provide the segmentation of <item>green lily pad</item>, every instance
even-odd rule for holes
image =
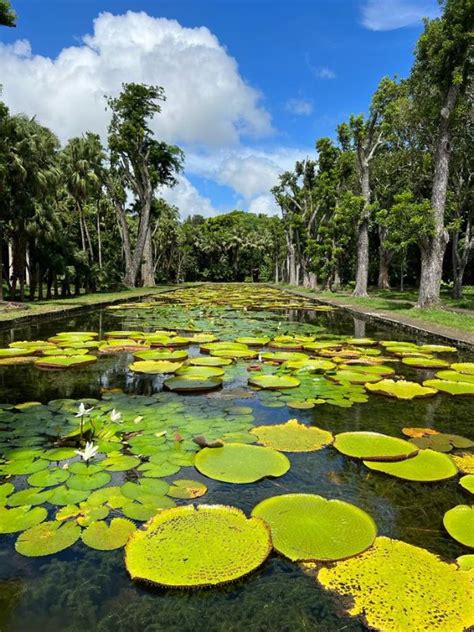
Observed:
[[[267,345],[270,339],[266,337],[244,337],[246,336],[237,338],[235,342],[248,346],[263,347]]]
[[[234,581],[250,573],[263,563],[271,551],[271,541],[268,529],[259,518],[247,518],[243,512],[236,508],[217,505],[209,506],[203,505],[197,506],[189,505],[163,511],[150,520],[145,529],[134,531],[125,548],[125,564],[131,578],[171,587],[189,587],[212,586]]]
[[[336,364],[331,361],[327,360],[307,359],[309,360],[287,361],[285,367],[292,369],[298,370],[303,369],[312,372],[324,372],[329,371],[335,368]]]
[[[456,353],[458,348],[451,346],[444,345],[428,344],[422,344],[419,348],[422,352],[429,353]]]
[[[454,396],[474,396],[474,383],[451,381],[435,379],[423,381],[423,385]]]
[[[318,450],[332,443],[334,439],[332,433],[313,426],[306,426],[299,423],[295,418],[283,424],[278,425],[258,426],[254,427],[250,432],[258,438],[258,442],[265,446],[284,452],[306,452]]]
[[[0,534],[5,534],[23,531],[37,525],[45,520],[47,516],[47,510],[43,507],[42,507],[21,506],[9,509],[0,506]]]
[[[473,548],[474,546],[474,506],[459,505],[449,510],[444,514],[443,523],[448,533],[456,540],[465,546]]]
[[[252,515],[261,518],[270,526],[274,548],[293,561],[311,560],[332,561],[357,555],[371,546],[377,534],[377,528],[373,518],[355,505],[339,500],[329,500],[320,496],[309,494],[288,494],[268,498],[257,505],[252,511]]]
[[[29,557],[37,557],[55,554],[73,545],[79,539],[81,531],[80,527],[73,522],[62,523],[57,521],[48,521],[33,527],[22,533],[18,538],[15,545],[16,551],[22,555]]]
[[[130,364],[128,368],[132,371],[137,373],[154,374],[162,374],[175,373],[182,365],[181,363],[170,361],[145,360],[141,361],[137,361]]]
[[[117,509],[121,507],[130,500],[122,494],[121,487],[115,486],[109,486],[111,487],[106,487],[95,490],[88,496],[87,501],[88,505],[97,506],[104,504],[113,509]]]
[[[452,632],[462,632],[474,624],[474,610],[472,606],[472,587],[470,575],[459,570],[456,565],[445,562],[426,550],[400,541],[379,536],[372,547],[360,555],[319,570],[317,580],[322,587],[339,595],[343,606],[349,615],[362,618],[367,628],[392,632],[421,632],[425,631]]]
[[[474,474],[469,474],[464,476],[458,481],[461,486],[472,494],[474,494]]]
[[[46,459],[50,461],[58,461],[67,460],[76,456],[75,449],[71,448],[54,448],[56,449],[47,450],[42,453],[42,458]]]
[[[178,479],[173,481],[167,493],[170,497],[181,499],[192,499],[200,497],[206,493],[208,488],[202,482],[184,479]]]
[[[101,520],[107,517],[109,513],[109,508],[103,505],[96,506],[91,505],[87,502],[81,502],[80,506],[72,505],[68,505],[61,508],[56,514],[55,519],[59,521],[69,520],[74,518],[79,526],[86,527],[97,520]]]
[[[184,350],[172,350],[150,349],[152,350],[141,351],[134,353],[134,357],[136,360],[147,361],[161,361],[178,362],[182,362],[188,358],[188,353]]]
[[[26,488],[9,495],[7,503],[10,507],[16,507],[24,505],[34,506],[36,505],[40,505],[48,501],[51,491],[38,488]]]
[[[87,355],[64,356],[58,355],[38,358],[34,364],[37,368],[51,370],[61,370],[73,368],[78,368],[97,363],[97,357],[92,355],[86,354]]]
[[[367,391],[396,398],[402,400],[410,400],[415,398],[428,397],[433,396],[438,392],[436,388],[429,387],[429,385],[423,386],[417,383],[403,380],[395,381],[388,378],[374,384],[366,384],[365,387]]]
[[[474,362],[464,362],[460,363],[455,363],[451,364],[451,369],[452,369],[457,372],[464,374],[470,375],[474,375]]]
[[[451,370],[443,370],[436,373],[436,377],[442,380],[446,380],[452,382],[461,382],[474,384],[474,375],[464,374],[466,373],[461,373]]]
[[[290,469],[290,463],[287,457],[273,449],[265,447],[235,443],[229,443],[220,448],[205,448],[196,454],[195,461],[195,468],[204,475],[219,481],[242,484],[254,482],[266,477],[280,477]]]
[[[421,449],[431,449],[440,452],[449,452],[454,448],[468,448],[474,446],[474,442],[464,437],[457,435],[445,433],[438,433],[436,434],[431,434],[428,436],[410,438],[410,442],[411,442]]]
[[[457,563],[461,571],[469,571],[474,570],[474,554],[468,554],[460,556],[456,559]]]
[[[42,459],[33,460],[27,459],[19,459],[0,466],[0,475],[10,475],[15,476],[28,475],[45,469],[49,467],[49,461]]]
[[[418,451],[417,447],[405,440],[374,432],[346,432],[335,435],[334,447],[344,455],[369,461],[401,461],[415,456]]]
[[[124,496],[130,499],[137,500],[144,502],[150,494],[156,496],[164,496],[168,493],[170,485],[166,481],[146,478],[145,477],[140,479],[140,483],[134,483],[129,481],[124,483],[119,489]]]
[[[135,524],[129,520],[122,518],[113,518],[109,524],[102,520],[94,522],[84,530],[81,537],[84,543],[91,548],[104,551],[113,550],[123,547],[126,543],[130,536],[136,529]]]
[[[203,366],[183,366],[177,370],[176,374],[180,376],[193,377],[202,377],[206,378],[213,377],[220,377],[224,375],[225,371],[221,367]]]
[[[89,494],[89,490],[85,491],[74,489],[70,489],[64,485],[54,488],[51,495],[48,499],[48,503],[55,505],[69,505],[78,503],[83,501],[87,498]]]
[[[222,386],[222,379],[218,377],[208,377],[208,378],[197,375],[195,376],[182,376],[170,378],[164,381],[164,385],[167,389],[176,392],[202,392],[214,390]]]
[[[134,456],[121,454],[117,456],[110,456],[100,462],[105,468],[107,470],[113,472],[123,471],[127,471],[135,468],[140,465],[141,461],[139,458]]]
[[[268,390],[281,390],[295,388],[301,384],[300,380],[292,376],[284,375],[268,375],[256,373],[250,375],[248,381],[249,385]]]
[[[15,489],[14,484],[6,482],[8,483],[0,484],[0,507],[4,507],[6,505],[8,496],[15,491]]]
[[[438,358],[407,357],[402,359],[402,363],[410,367],[419,368],[440,369],[449,366],[449,363]]]
[[[299,352],[288,352],[282,351],[280,352],[267,352],[262,354],[261,356],[263,360],[270,361],[278,363],[282,363],[290,361],[297,362],[304,362],[310,359],[307,354]]]
[[[450,456],[430,450],[420,450],[418,454],[414,457],[401,462],[391,463],[382,463],[364,460],[364,463],[369,469],[381,472],[406,480],[424,482],[436,482],[454,477],[459,471]]]
[[[67,480],[66,484],[70,489],[83,491],[96,489],[106,486],[111,480],[111,475],[106,472],[100,472],[88,475],[74,474]]]
[[[69,471],[59,467],[42,470],[31,475],[27,479],[29,485],[36,487],[46,487],[55,486],[64,482],[70,477]]]
[[[364,372],[351,369],[345,369],[334,372],[336,373],[326,376],[331,380],[339,382],[348,382],[351,384],[363,384],[376,382],[380,382],[380,375],[376,374],[372,374],[368,372]]]
[[[133,520],[145,522],[154,516],[162,508],[157,508],[155,504],[147,504],[136,501],[129,500],[128,502],[124,504],[121,510],[124,516]]]
[[[212,356],[204,356],[202,357],[194,357],[189,360],[189,364],[193,366],[212,367],[228,366],[228,365],[232,364],[232,359],[228,358],[220,358]]]

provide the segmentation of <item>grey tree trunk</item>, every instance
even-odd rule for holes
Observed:
[[[423,308],[428,308],[439,303],[443,263],[444,256],[449,237],[445,227],[444,220],[449,172],[449,166],[451,150],[450,142],[451,134],[450,120],[459,94],[460,87],[452,84],[447,94],[445,103],[441,111],[441,117],[434,159],[434,171],[431,200],[435,222],[435,235],[420,244],[421,254],[421,270],[418,307]]]
[[[380,225],[378,230],[380,239],[379,250],[379,263],[378,286],[379,289],[390,289],[390,265],[392,258],[392,253],[385,247],[384,243],[387,237],[387,230]]]
[[[358,228],[357,241],[357,256],[356,283],[353,295],[359,297],[367,297],[369,266],[369,223],[371,196],[369,173],[369,162],[364,158],[359,161],[360,176],[362,195],[365,202]]]
[[[151,236],[151,228],[149,228],[147,232],[143,254],[142,264],[141,269],[142,283],[144,287],[155,287],[155,270],[153,252],[153,246]]]

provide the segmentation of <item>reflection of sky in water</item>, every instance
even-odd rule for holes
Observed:
[[[132,584],[125,571],[122,551],[101,553],[90,550],[80,543],[56,556],[34,559],[22,557],[14,551],[15,536],[0,536],[0,631],[5,632],[41,632],[54,629],[64,632],[96,631],[100,632],[217,631],[254,631],[319,630],[323,632],[364,629],[357,621],[338,618],[335,603],[293,564],[273,555],[261,569],[249,577],[226,587],[191,592],[153,589]],[[203,502],[233,504],[248,512],[260,501],[272,495],[299,491],[347,500],[356,504],[374,517],[380,533],[424,547],[447,558],[453,558],[467,552],[443,531],[442,522],[443,513],[455,505],[466,503],[466,494],[461,491],[456,480],[435,484],[406,483],[371,471],[358,462],[344,457],[330,447],[320,452],[289,455],[292,465],[289,472],[281,478],[238,486],[206,480],[209,490]],[[466,434],[472,417],[472,399],[443,396],[409,402],[400,402],[370,395],[369,402],[346,408],[325,405],[309,410],[266,407],[259,398],[226,399],[233,391],[246,385],[247,373],[244,363],[228,370],[224,390],[205,398],[208,408],[202,406],[204,396],[171,396],[202,415],[212,410],[211,404],[252,406],[257,423],[278,423],[294,417],[332,431],[371,430],[399,436],[403,426],[431,426],[443,431]],[[98,396],[101,388],[121,388],[131,394],[150,395],[161,390],[164,377],[138,375],[126,370],[132,356],[120,354],[100,358],[97,366],[68,373],[44,373],[27,366],[0,370],[0,401],[50,400],[60,397],[81,398]],[[98,310],[89,314],[54,320],[0,332],[2,346],[14,339],[44,339],[61,330],[89,330],[102,332],[113,329],[158,328],[149,315],[143,314],[147,326],[137,317],[120,318],[110,312]],[[331,334],[413,339],[336,312],[318,313],[292,311],[286,317],[326,327]],[[270,314],[250,311],[243,314],[226,314],[254,319],[266,328]],[[183,468],[178,477],[205,480],[191,468]],[[403,374],[421,381],[425,372],[404,368]],[[131,473],[114,473],[111,485],[134,477]],[[235,332],[237,321],[225,318],[226,332]],[[273,316],[275,324],[285,320],[284,311]],[[197,355],[198,347],[191,347],[189,355]]]

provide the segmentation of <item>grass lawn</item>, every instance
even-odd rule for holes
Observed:
[[[370,290],[368,298],[357,298],[352,296],[350,291],[333,292],[316,292],[302,288],[297,289],[317,298],[325,299],[350,306],[355,306],[363,308],[371,312],[383,311],[418,320],[422,324],[423,322],[456,329],[463,332],[474,333],[474,286],[467,286],[464,290],[464,297],[460,299],[453,299],[450,295],[448,290],[443,290],[441,298],[441,304],[438,308],[424,309],[419,309],[415,307],[418,294],[416,290],[409,290],[402,292],[395,290]],[[463,311],[450,311],[455,309],[466,310],[473,310],[473,314]]]
[[[139,288],[114,292],[88,294],[84,294],[76,297],[52,299],[48,300],[31,302],[26,302],[23,307],[6,308],[7,303],[0,304],[0,323],[15,320],[18,318],[27,317],[43,314],[52,314],[80,307],[96,306],[121,300],[125,301],[148,296],[172,289],[175,286],[158,286],[154,288]]]

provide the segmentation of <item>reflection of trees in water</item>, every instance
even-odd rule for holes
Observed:
[[[366,336],[366,321],[362,319],[358,318],[354,316],[353,318],[354,330],[354,337],[357,338],[365,338]]]

